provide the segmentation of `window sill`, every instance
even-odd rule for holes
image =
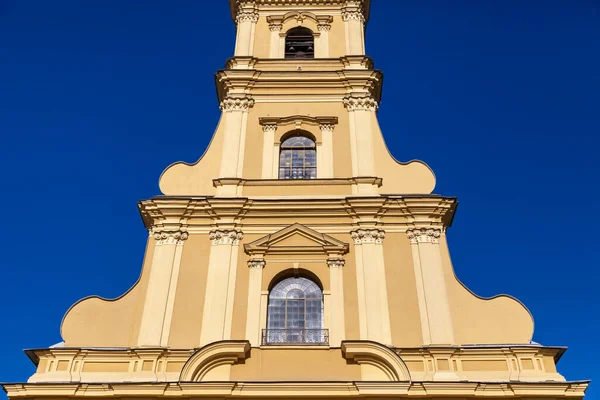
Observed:
[[[262,350],[283,350],[281,349],[289,350],[293,349],[304,350],[328,350],[331,348],[329,345],[321,344],[309,345],[311,344],[303,344],[293,345],[283,344],[281,345],[261,345],[258,347]]]

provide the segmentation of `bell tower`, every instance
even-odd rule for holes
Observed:
[[[27,383],[3,384],[11,400],[75,400],[89,398],[146,400],[167,398],[224,399],[235,397],[255,399],[316,399],[465,398],[572,399],[583,398],[588,382],[568,382],[555,368],[565,349],[533,343],[533,318],[525,306],[513,297],[502,295],[487,299],[474,295],[455,276],[446,238],[457,210],[457,198],[432,194],[436,177],[427,165],[421,161],[399,162],[389,153],[376,117],[382,91],[382,75],[365,52],[365,29],[371,5],[370,0],[228,0],[237,31],[234,54],[215,76],[221,116],[207,151],[194,163],[177,162],[166,168],[159,181],[162,194],[137,204],[149,237],[140,278],[127,293],[113,301],[94,296],[80,300],[67,311],[61,326],[62,344],[27,352],[38,368]]]
[[[263,188],[266,195],[276,185],[277,193],[285,197],[306,193],[318,196],[324,191],[358,195],[377,195],[381,193],[430,193],[435,185],[434,175],[426,165],[420,162],[400,163],[391,157],[385,145],[377,120],[377,107],[381,100],[382,76],[365,52],[365,24],[369,18],[370,0],[343,1],[334,0],[325,2],[317,1],[231,1],[231,12],[237,28],[235,54],[215,76],[222,116],[209,151],[194,165],[176,164],[165,171],[160,182],[162,191],[168,195],[214,194],[221,196],[242,196]],[[285,140],[295,135],[302,136],[313,142],[314,152],[304,152],[311,158],[301,165],[299,160],[286,159]]]

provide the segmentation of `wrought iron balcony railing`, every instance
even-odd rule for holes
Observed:
[[[329,333],[328,329],[293,329],[264,329],[262,332],[262,345],[329,345]]]

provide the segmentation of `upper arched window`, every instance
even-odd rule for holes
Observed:
[[[267,328],[263,335],[263,344],[284,344],[288,343],[315,344],[327,343],[328,339],[326,332],[323,328],[323,294],[321,288],[312,280],[302,277],[293,277],[282,280],[273,287],[269,294],[267,318]]]
[[[296,135],[288,138],[281,143],[280,150],[279,175],[279,179],[317,179],[316,150],[316,145],[314,141],[306,136]]]
[[[313,32],[309,29],[304,27],[296,27],[287,32],[285,43],[285,58],[313,58],[315,57]]]

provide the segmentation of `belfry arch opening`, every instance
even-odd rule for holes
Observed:
[[[310,59],[315,58],[315,53],[314,46],[315,42],[313,33],[310,29],[303,27],[298,27],[288,30],[285,41],[285,59]]]

